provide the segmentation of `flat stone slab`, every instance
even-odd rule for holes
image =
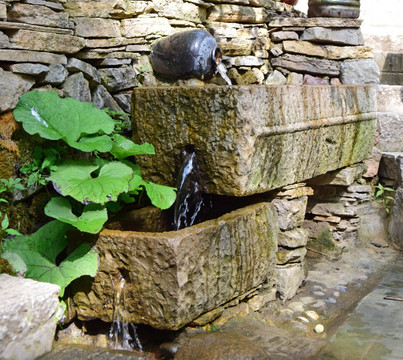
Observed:
[[[137,157],[145,178],[175,187],[177,173],[181,163],[181,151],[189,144],[194,146],[199,157],[205,190],[211,193],[234,196],[243,196],[263,192],[295,183],[359,162],[366,158],[372,149],[376,127],[376,89],[371,85],[325,86],[276,86],[255,85],[251,86],[161,87],[143,87],[134,89],[132,98],[134,141],[139,142],[149,142],[155,146],[156,155]]]
[[[269,203],[260,203],[234,211],[216,219],[177,231],[154,233],[127,231],[105,230],[100,233],[95,244],[99,255],[100,263],[97,275],[88,288],[77,289],[74,301],[78,317],[83,320],[97,318],[110,322],[117,316],[123,321],[146,324],[162,329],[177,330],[203,314],[249,292],[274,276],[276,259],[278,228],[274,207]]]
[[[51,350],[56,328],[56,312],[59,305],[58,295],[60,290],[59,286],[53,284],[34,281],[29,279],[14,277],[4,274],[0,274],[0,359],[9,360],[29,360],[37,358]]]

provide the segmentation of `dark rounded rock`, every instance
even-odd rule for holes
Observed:
[[[269,358],[263,349],[263,348],[258,345],[244,336],[226,332],[214,332],[206,334],[198,335],[190,339],[180,348],[175,357],[174,360],[249,360],[269,360]]]

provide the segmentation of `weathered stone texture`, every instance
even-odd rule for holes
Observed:
[[[202,157],[202,172],[206,177],[206,190],[211,193],[241,196],[262,192],[304,180],[364,160],[372,148],[376,122],[375,106],[376,94],[373,86],[343,86],[339,87],[317,86],[302,87],[298,86],[287,86],[279,87],[261,86],[245,87],[241,86],[223,87],[206,86],[183,88],[168,87],[160,88],[136,88],[133,92],[133,123],[136,141],[152,143],[156,149],[156,155],[152,157],[139,157],[139,161],[148,177],[157,182],[174,185],[176,181],[175,169],[182,149],[188,144],[194,145]]]
[[[380,81],[380,72],[378,67],[373,59],[359,59],[357,60],[346,60],[341,64],[340,71],[340,79],[343,84],[371,84],[369,83],[378,84]]]
[[[148,324],[156,328],[169,329],[178,329],[205,313],[251,290],[271,278],[274,272],[276,258],[278,229],[276,223],[276,216],[271,203],[261,203],[234,211],[215,220],[211,220],[179,231],[158,233],[124,232],[105,230],[100,233],[96,245],[100,260],[99,269],[90,291],[76,293],[74,301],[77,306],[78,316],[82,319],[96,317],[106,321],[112,321],[114,293],[119,281],[119,276],[124,276],[126,283],[123,289],[124,305],[119,315],[122,321]]]
[[[0,358],[6,360],[32,360],[41,356],[45,353],[51,350],[56,328],[56,312],[59,305],[58,295],[60,290],[59,286],[53,284],[38,282],[28,279],[13,277],[0,273]]]
[[[108,108],[112,111],[123,111],[114,98],[109,93],[104,86],[100,85],[98,85],[92,90],[91,94],[92,102],[95,106],[96,107],[100,109]]]
[[[9,47],[9,40],[8,36],[7,36],[2,32],[0,30],[0,50],[1,48],[5,48]]]
[[[279,234],[278,241],[278,245],[281,246],[289,248],[295,248],[302,247],[306,245],[308,240],[308,234],[307,232],[304,228],[298,227],[288,231],[281,231]]]
[[[137,79],[137,75],[132,67],[122,67],[120,68],[108,68],[100,69],[100,74],[101,72],[103,80],[103,84],[110,92],[115,92],[126,89],[131,89],[138,84]]]
[[[356,46],[360,45],[364,45],[363,37],[360,29],[333,29],[318,27],[314,27],[310,28],[307,28],[303,33],[300,39],[303,40],[321,43],[333,44],[348,45],[352,45]]]
[[[20,96],[25,93],[28,92],[35,83],[35,81],[33,78],[22,75],[13,74],[12,72],[5,71],[0,68],[0,112],[4,112],[9,110],[13,110],[18,102]]]
[[[253,7],[225,4],[220,4],[213,7],[208,16],[208,20],[212,21],[229,22],[252,23],[263,23],[268,19],[268,14],[264,8]]]
[[[87,102],[91,102],[91,95],[88,80],[85,79],[83,73],[79,72],[74,74],[67,77],[62,86],[63,90],[71,97],[77,100]]]
[[[279,228],[282,230],[290,230],[297,227],[302,225],[304,220],[307,203],[307,196],[302,196],[302,197],[289,200],[285,199],[274,199],[272,202],[276,210],[278,219]]]
[[[116,20],[108,19],[96,18],[79,17],[71,19],[75,22],[75,34],[87,38],[97,38],[102,37],[111,38],[120,37],[120,22]]]
[[[272,66],[279,67],[294,71],[311,73],[312,74],[321,75],[338,76],[340,72],[340,64],[334,60],[321,59],[299,55],[286,54],[280,57],[272,59]]]
[[[278,278],[278,283],[277,290],[279,294],[281,299],[287,300],[292,298],[296,293],[298,289],[307,276],[305,266],[303,263],[298,263],[294,264],[288,264],[283,266],[279,265],[276,267],[276,271]]]
[[[53,10],[46,6],[42,6],[26,4],[15,2],[12,6],[8,13],[8,20],[13,21],[37,25],[49,26],[49,27],[72,28],[74,24],[69,21],[69,14],[65,12],[57,12]]]
[[[196,24],[204,23],[206,19],[206,8],[201,8],[194,4],[187,2],[176,2],[165,0],[153,0],[154,9],[159,15],[161,17],[171,18],[183,20],[195,23]]]
[[[35,31],[25,30],[20,30],[10,36],[9,40],[12,47],[16,48],[40,51],[45,51],[70,54],[77,52],[85,47],[85,39],[75,36]]]
[[[36,76],[41,74],[46,73],[49,71],[49,67],[41,64],[25,63],[16,63],[18,64],[14,64],[10,65],[10,70],[14,73],[18,73],[28,75]]]
[[[283,42],[283,48],[285,52],[301,54],[305,55],[321,57],[325,57],[326,54],[324,49],[320,46],[307,41],[297,41],[287,40]]]
[[[393,243],[395,247],[401,250],[403,249],[403,189],[401,188],[396,191],[394,203],[392,213],[392,218],[390,224],[390,230],[389,228],[391,238]]]
[[[167,36],[173,33],[173,29],[166,18],[154,17],[142,17],[138,17],[133,19],[126,19],[122,20],[121,25],[122,36],[130,38],[135,37],[150,36],[158,38],[158,37]]]
[[[322,45],[322,46],[326,53],[326,58],[336,60],[347,59],[351,59],[372,58],[373,56],[373,52],[371,47],[365,46],[340,46],[326,45]]]
[[[269,27],[319,27],[342,28],[358,28],[362,25],[362,20],[355,19],[337,18],[296,18],[282,17],[278,17],[273,19],[269,22]]]
[[[59,85],[63,83],[67,77],[68,76],[68,72],[63,65],[59,64],[50,64],[48,68],[49,70],[46,74],[41,80],[42,84],[43,83],[54,85]]]
[[[0,61],[10,61],[11,59],[15,62],[37,62],[46,64],[50,64],[54,63],[59,64],[67,64],[67,59],[65,55],[54,54],[46,52],[39,52],[27,50],[16,50],[0,49]]]
[[[90,85],[91,83],[100,84],[101,82],[101,74],[96,68],[89,64],[85,62],[75,58],[70,58],[66,66],[66,69],[71,72],[82,72],[86,79],[90,81]]]

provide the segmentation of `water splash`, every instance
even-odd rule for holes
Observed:
[[[222,62],[218,64],[217,65],[217,70],[218,72],[221,76],[226,82],[228,85],[232,85],[232,83],[228,76],[227,75],[227,71],[225,66]]]
[[[194,225],[199,214],[203,206],[203,198],[198,178],[200,173],[200,170],[196,160],[196,153],[193,149],[189,148],[184,150],[183,154],[184,156],[184,160],[178,176],[177,197],[174,208],[174,217],[173,226],[175,230]]]
[[[136,327],[135,325],[127,322],[122,322],[121,319],[120,313],[124,306],[124,287],[126,283],[125,279],[122,276],[119,281],[115,287],[115,292],[113,314],[113,319],[111,327],[109,333],[109,338],[112,342],[113,345],[111,347],[116,350],[126,350],[130,351],[136,348],[141,352],[143,351],[143,348],[137,334]]]

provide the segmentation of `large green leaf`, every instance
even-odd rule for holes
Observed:
[[[110,149],[111,154],[120,160],[124,159],[130,156],[137,155],[142,155],[155,154],[154,146],[148,143],[144,143],[140,145],[137,144],[123,136],[118,134],[114,134],[113,138],[114,142],[111,151]]]
[[[62,139],[73,147],[85,151],[109,151],[112,146],[112,142],[110,138],[105,135],[102,143],[93,139],[87,140],[88,135],[100,134],[110,134],[114,128],[114,122],[112,118],[103,111],[98,109],[91,103],[85,102],[81,102],[72,98],[60,98],[56,92],[40,92],[35,90],[21,96],[19,101],[13,113],[17,121],[22,122],[24,130],[31,135],[38,134],[45,139],[56,140]]]
[[[111,162],[101,167],[98,177],[92,177],[91,175],[99,166],[84,160],[76,161],[70,160],[65,162],[52,172],[49,178],[53,183],[56,190],[64,196],[68,195],[85,204],[93,202],[100,204],[104,204],[109,201],[116,201],[119,194],[128,191],[129,187],[129,183],[133,176],[133,172],[131,168],[120,162]]]
[[[61,287],[60,296],[63,296],[65,288],[71,281],[84,275],[95,276],[98,265],[98,255],[91,248],[89,244],[83,244],[66,258],[59,266],[55,265],[56,257],[66,246],[66,232],[71,226],[56,220],[45,225],[35,233],[29,236],[18,236],[11,240],[6,240],[3,246],[4,250],[10,253],[16,253],[24,262],[27,268],[25,277],[44,282],[48,282],[56,284]]]
[[[108,216],[106,208],[97,204],[90,204],[85,207],[80,217],[73,214],[70,202],[66,198],[58,197],[53,197],[48,203],[45,208],[45,214],[50,217],[52,217],[62,222],[72,225],[81,231],[95,234],[99,232],[108,218]]]
[[[175,188],[162,185],[147,181],[143,181],[143,184],[146,190],[147,194],[150,199],[152,204],[157,207],[163,209],[167,209],[175,202],[176,198],[176,190]]]

